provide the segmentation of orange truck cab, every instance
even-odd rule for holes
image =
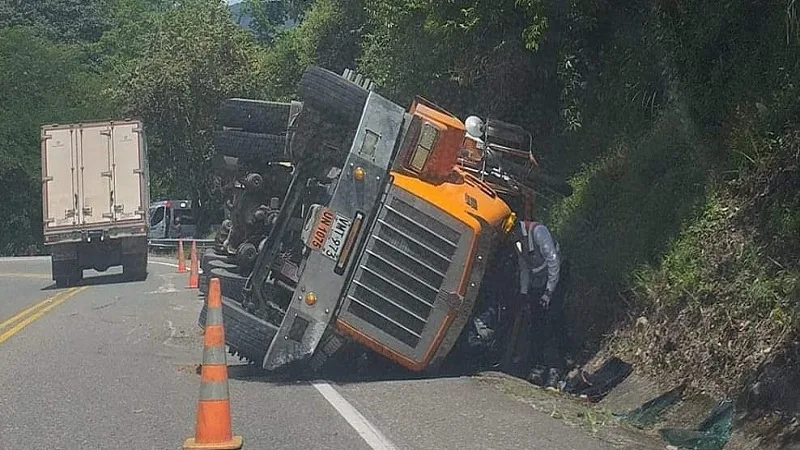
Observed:
[[[454,346],[474,308],[487,263],[499,237],[510,230],[517,217],[491,186],[462,168],[459,158],[476,151],[474,140],[467,135],[464,123],[452,114],[419,97],[406,109],[368,89],[356,92],[322,70],[305,74],[304,108],[295,121],[290,153],[295,156],[293,178],[270,234],[261,245],[255,265],[243,289],[242,300],[223,297],[227,344],[231,351],[271,371],[301,361],[317,368],[346,344],[364,346],[415,372],[437,369]],[[333,122],[348,132],[338,145],[331,144],[321,129]],[[336,119],[331,111],[338,107],[350,121]],[[323,92],[315,91],[325,81],[329,88]]]
[[[360,314],[341,314],[336,321],[337,330],[407,368],[418,371],[438,366],[451,349],[472,312],[488,258],[496,238],[513,224],[513,212],[488,186],[459,168],[457,161],[468,140],[464,124],[454,116],[418,97],[408,110],[411,120],[404,143],[392,165],[386,216],[378,222],[372,234],[377,235],[375,242],[380,243],[382,234],[394,237],[394,251],[408,249],[408,271],[417,274],[414,280],[399,280],[384,300],[397,308],[387,308],[397,323],[386,317],[376,316],[367,310]],[[367,297],[377,299],[382,295],[374,295],[384,280],[372,276],[368,264],[358,272],[365,285],[354,290]],[[370,318],[385,325],[379,330],[371,327]],[[376,257],[373,264],[380,267],[381,259]]]

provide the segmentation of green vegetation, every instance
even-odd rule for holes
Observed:
[[[0,189],[7,194],[0,207],[0,252],[10,254],[40,243],[38,126],[43,123],[123,116],[141,116],[149,129],[154,195],[190,197],[204,205],[206,224],[216,219],[219,191],[208,171],[217,101],[230,95],[287,100],[293,98],[295,84],[307,65],[318,64],[337,71],[354,66],[378,83],[383,93],[404,104],[419,93],[460,115],[477,114],[519,123],[534,132],[538,159],[547,172],[570,178],[576,193],[564,200],[542,191],[538,204],[559,238],[573,269],[569,289],[570,329],[576,348],[594,351],[608,344],[666,382],[685,375],[712,393],[734,392],[765,363],[781,356],[800,331],[800,170],[800,23],[795,0],[746,1],[674,0],[574,0],[568,3],[549,0],[311,0],[274,2],[247,0],[236,13],[250,12],[252,33],[237,25],[226,6],[214,0],[97,0],[93,2],[50,0],[35,8],[11,1],[0,6]]]

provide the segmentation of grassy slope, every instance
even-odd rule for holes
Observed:
[[[746,31],[779,44],[765,67],[752,64],[766,58],[757,47],[720,57],[726,67],[740,67],[741,73],[723,80],[712,78],[716,91],[712,93],[698,80],[686,77],[670,85],[670,92],[647,120],[641,120],[642,112],[632,101],[600,102],[586,116],[585,127],[569,142],[573,151],[593,155],[573,179],[576,194],[551,208],[550,218],[574,270],[569,292],[570,326],[575,342],[588,343],[590,351],[603,348],[621,354],[667,385],[688,378],[694,387],[714,395],[735,394],[774,364],[780,364],[783,380],[797,370],[798,303],[800,299],[800,182],[800,127],[791,111],[798,111],[797,84],[780,77],[796,60],[789,49],[781,47],[772,25],[763,29]],[[602,92],[620,88],[616,75],[625,76],[624,65],[607,79],[597,78],[591,90]],[[774,394],[771,403],[798,408],[800,398]],[[712,73],[723,69],[709,63],[704,70]],[[630,42],[616,42],[624,53]],[[615,63],[613,51],[608,53],[608,65]],[[709,116],[717,121],[714,129],[708,127]],[[747,85],[749,97],[740,92]]]

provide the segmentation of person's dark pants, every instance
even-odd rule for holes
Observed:
[[[544,292],[544,287],[528,293],[528,300],[531,307],[530,351],[530,366],[542,366],[549,368],[565,369],[565,352],[567,348],[567,341],[566,324],[564,315],[565,292],[567,269],[562,265],[561,277],[548,307],[544,308],[541,304],[541,298]]]

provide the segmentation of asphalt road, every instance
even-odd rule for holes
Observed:
[[[151,260],[146,282],[124,282],[115,268],[104,274],[86,273],[86,281],[77,288],[56,289],[50,279],[49,258],[0,259],[0,435],[0,450],[43,449],[179,449],[194,432],[199,379],[196,369],[202,354],[202,339],[196,321],[203,301],[196,290],[185,289],[188,277],[163,260]],[[617,446],[542,413],[473,377],[446,378],[422,380],[386,380],[346,383],[275,381],[229,358],[229,379],[234,433],[244,437],[244,449],[467,449],[599,450],[643,447],[630,445]]]

